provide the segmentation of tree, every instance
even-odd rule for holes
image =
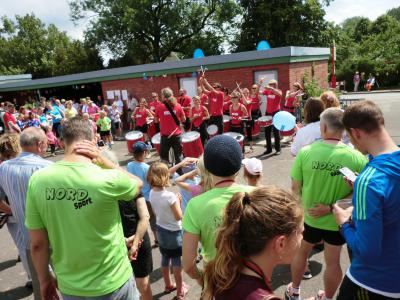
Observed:
[[[234,0],[198,0],[194,1],[178,0],[74,0],[70,2],[71,16],[76,22],[91,14],[92,20],[85,34],[87,40],[97,44],[99,49],[109,51],[114,57],[113,63],[118,65],[119,61],[125,64],[134,64],[164,61],[172,52],[178,52],[183,57],[191,57],[194,49],[198,47],[205,49],[207,54],[219,54],[222,50],[222,44],[227,32],[226,28],[238,11],[238,6]]]
[[[328,5],[330,1],[305,0],[272,0],[268,1],[260,0],[241,0],[240,3],[244,11],[242,23],[241,27],[236,39],[233,43],[235,51],[243,51],[254,50],[258,42],[265,39],[270,43],[271,47],[276,47],[292,45],[301,46],[326,46],[333,41],[325,34],[330,24],[324,20],[325,12],[322,5]]]
[[[0,74],[12,74],[31,73],[34,78],[47,77],[74,73],[101,69],[103,66],[102,61],[96,49],[90,47],[79,41],[72,41],[65,32],[60,32],[55,25],[50,24],[47,28],[42,21],[32,14],[23,16],[16,16],[16,21],[15,23],[6,17],[1,18],[0,35]]]
[[[388,15],[394,18],[399,21],[400,21],[400,7],[396,7],[398,8],[393,8],[388,11],[387,14]]]

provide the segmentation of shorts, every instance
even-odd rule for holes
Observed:
[[[182,256],[182,241],[183,237],[182,230],[175,231],[171,231],[163,228],[157,225],[157,238],[159,243],[159,247],[161,254],[165,256],[170,258],[174,257],[178,257]]]
[[[135,130],[139,131],[143,133],[147,133],[148,129],[148,124],[145,124],[141,126],[137,126],[136,125]]]
[[[103,140],[104,137],[111,136],[111,134],[110,130],[106,131],[100,131],[100,136]]]
[[[116,129],[120,129],[121,122],[114,122],[114,128]]]
[[[336,246],[340,246],[346,243],[345,239],[343,237],[339,231],[334,231],[321,229],[309,226],[305,222],[304,225],[303,239],[307,242],[311,244],[316,244],[322,241],[326,242],[328,244]]]
[[[130,262],[133,270],[133,272],[136,278],[143,278],[149,276],[153,270],[152,252],[150,239],[148,234],[147,232],[143,238],[143,241],[139,249],[137,259]]]

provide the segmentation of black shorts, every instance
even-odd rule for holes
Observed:
[[[131,264],[135,277],[139,278],[143,278],[150,275],[153,270],[152,252],[150,240],[148,233],[146,233],[143,239],[142,245],[140,247],[138,253],[137,259],[133,261],[131,261]]]
[[[321,229],[313,227],[310,226],[304,223],[304,226],[303,239],[307,242],[311,244],[316,244],[322,241],[326,242],[328,244],[336,246],[340,246],[346,243],[345,239],[343,237],[339,231],[334,231]]]
[[[147,133],[148,131],[148,124],[144,124],[143,126],[137,126],[136,125],[135,130],[139,131],[143,133]]]
[[[116,129],[120,129],[121,122],[114,122],[114,128]]]
[[[110,130],[106,131],[100,131],[100,136],[103,140],[104,137],[111,136],[111,134]]]
[[[364,300],[368,299],[373,300],[387,300],[394,299],[396,298],[392,298],[378,294],[372,292],[357,285],[350,280],[346,275],[343,280],[339,290],[339,293],[337,297],[337,300]]]

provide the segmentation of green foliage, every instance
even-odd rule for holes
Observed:
[[[179,53],[181,57],[192,57],[194,48],[201,47],[207,55],[218,54],[223,51],[222,44],[230,30],[228,27],[233,24],[233,19],[239,11],[236,2],[232,0],[198,0],[194,1],[178,0],[173,1],[169,0],[74,0],[70,2],[71,16],[76,22],[90,15],[94,16],[86,32],[86,39],[98,45],[99,49],[105,50],[112,54],[114,58],[109,64],[113,66],[165,61],[172,51]]]
[[[308,74],[304,74],[303,77],[303,85],[308,97],[319,97],[324,91],[325,90],[321,88],[318,83],[314,78],[310,78]]]
[[[364,82],[370,73],[374,75],[380,87],[391,86],[395,86],[400,84],[399,69],[400,71],[400,21],[392,16],[400,9],[393,9],[392,12],[381,16],[372,22],[365,18],[357,17],[345,20],[337,30],[338,37],[337,41],[337,57],[336,72],[338,80],[346,80],[348,89],[352,89],[352,79],[356,70],[364,74]]]
[[[102,68],[102,61],[97,50],[79,41],[73,41],[67,36],[65,32],[61,32],[52,24],[46,27],[41,20],[32,15],[16,16],[16,23],[6,17],[1,17],[0,30],[0,74],[12,74],[31,73],[34,78],[47,77],[81,72],[95,70]]]
[[[254,50],[258,42],[265,39],[270,43],[271,47],[276,47],[292,45],[301,46],[327,46],[333,41],[329,33],[329,29],[332,25],[324,20],[325,12],[323,6],[329,4],[329,1],[306,0],[272,0],[268,1],[260,0],[241,0],[240,3],[244,11],[240,31],[237,35],[236,39],[233,43],[235,51],[243,51]]]

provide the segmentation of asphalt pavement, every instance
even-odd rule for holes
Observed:
[[[27,280],[27,276],[22,267],[21,263],[16,261],[18,255],[17,250],[5,226],[0,231],[0,300],[11,300],[22,299],[29,300],[33,299],[32,292],[24,287]],[[263,184],[271,184],[290,189],[290,169],[293,159],[289,152],[288,143],[282,150],[281,155],[260,156],[264,150],[265,141],[262,136],[257,140],[254,153],[245,155],[248,157],[257,156],[263,161]],[[387,129],[395,141],[400,144],[400,120],[399,116],[400,108],[400,93],[388,93],[358,94],[352,93],[342,97],[346,99],[357,99],[361,98],[373,100],[380,106],[384,113]],[[319,289],[323,289],[323,273],[324,269],[323,256],[323,252],[315,252],[310,259],[310,266],[313,278],[302,282],[302,296],[312,296],[316,294]],[[154,271],[151,276],[153,295],[153,299],[173,299],[176,293],[172,293],[167,295],[163,294],[164,286],[161,273],[160,264],[160,256],[158,248],[153,250]],[[286,284],[290,282],[290,271],[289,266],[284,265],[276,268],[272,277],[272,286],[278,296],[283,296],[284,288]],[[131,160],[131,156],[127,152],[126,142],[115,142],[113,149],[117,155],[120,164],[124,166]],[[200,299],[200,289],[195,282],[191,280],[185,275],[185,281],[190,287],[190,291],[185,299],[191,300]],[[349,263],[347,251],[343,248],[341,259],[341,263],[344,273],[347,268]],[[56,157],[50,159],[55,160],[62,159],[63,156],[60,152]],[[154,155],[149,160],[150,162],[158,160],[158,156]],[[242,172],[239,176],[242,182]]]

